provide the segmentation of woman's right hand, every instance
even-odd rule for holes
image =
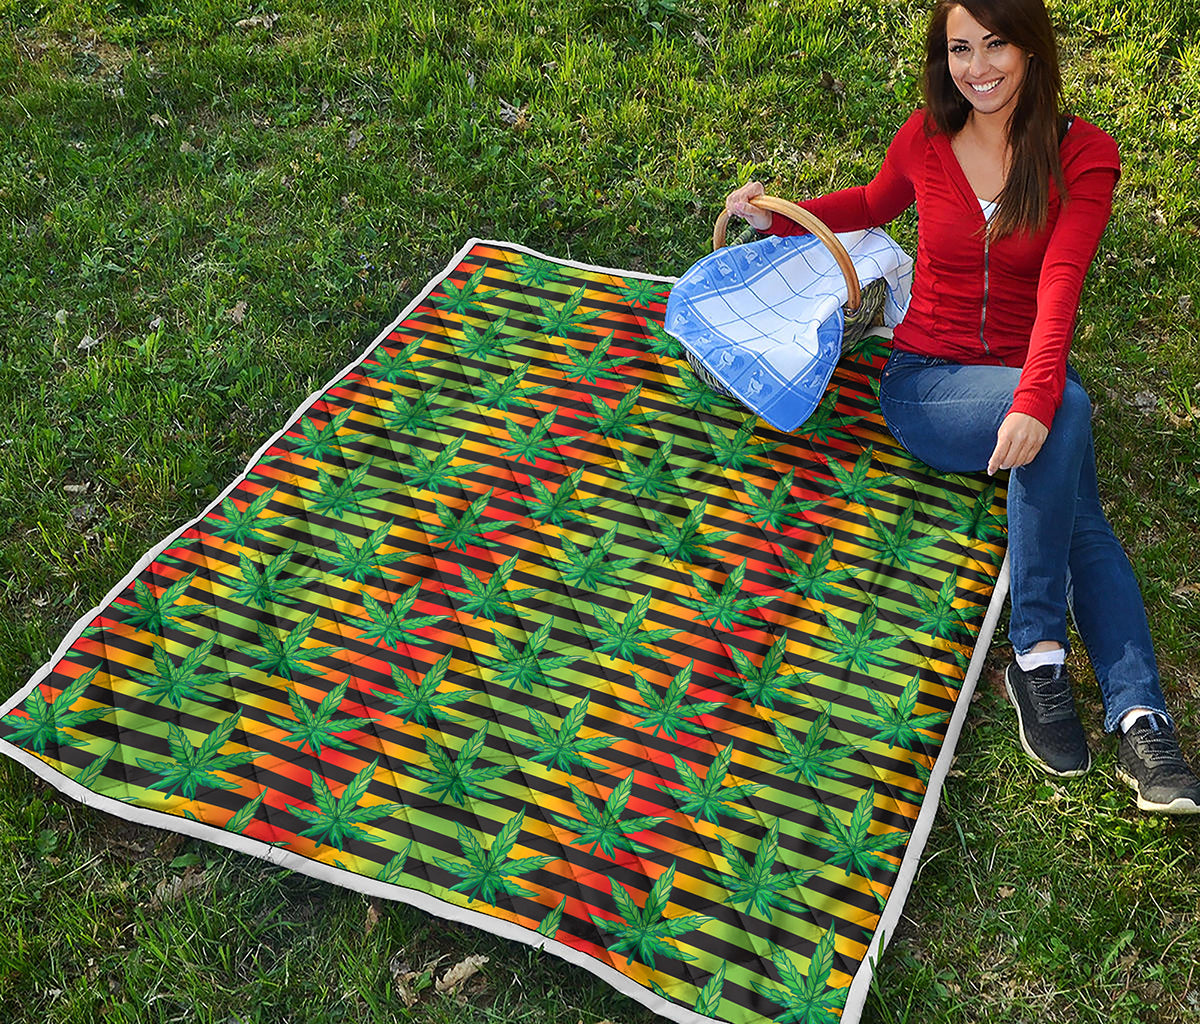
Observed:
[[[748,202],[751,198],[765,194],[763,185],[757,181],[750,181],[727,195],[724,208],[730,215],[743,218],[758,231],[767,231],[773,222],[773,213],[759,209]]]

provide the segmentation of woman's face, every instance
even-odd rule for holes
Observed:
[[[946,26],[949,71],[955,84],[979,115],[1010,114],[1020,92],[1029,58],[1023,50],[996,35],[982,25],[962,6],[955,6],[948,14]]]

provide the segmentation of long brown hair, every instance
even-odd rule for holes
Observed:
[[[1063,203],[1068,198],[1058,149],[1067,122],[1061,111],[1063,93],[1054,31],[1042,0],[939,0],[927,29],[923,89],[926,109],[934,124],[933,130],[950,136],[962,129],[972,108],[968,99],[960,92],[950,76],[946,26],[950,10],[959,5],[988,30],[1030,55],[1017,101],[1008,122],[1008,139],[1012,153],[1010,172],[997,201],[997,208],[987,227],[992,238],[1018,232],[1036,233],[1044,228],[1048,217],[1049,181],[1052,174]]]

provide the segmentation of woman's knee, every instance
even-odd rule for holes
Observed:
[[[1051,426],[1051,437],[1057,434],[1065,441],[1070,442],[1081,438],[1085,439],[1090,436],[1092,409],[1090,399],[1083,387],[1073,380],[1068,379],[1065,385],[1061,403]]]

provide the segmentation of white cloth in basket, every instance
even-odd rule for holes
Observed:
[[[750,244],[722,248],[702,258],[672,287],[664,325],[713,375],[754,412],[779,430],[794,431],[816,409],[842,350],[843,305],[848,297],[846,282],[833,254],[812,234],[782,238],[773,236]],[[903,318],[911,293],[913,261],[884,230],[876,228],[837,235],[851,256],[861,285],[883,277],[887,290],[883,311],[885,325],[893,327]]]

